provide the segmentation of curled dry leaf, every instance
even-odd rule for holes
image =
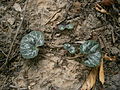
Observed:
[[[96,82],[96,78],[98,73],[98,67],[95,67],[94,69],[93,67],[89,75],[83,85],[81,89],[82,90],[89,90],[94,86]]]
[[[101,63],[99,73],[99,79],[102,84],[104,84],[105,80],[104,77],[105,79],[104,74],[104,69],[103,64],[103,60],[102,58]]]
[[[106,14],[110,14],[98,4],[96,4],[95,7],[96,10],[100,12]]]
[[[107,54],[105,54],[103,58],[103,59],[111,61],[116,61],[116,57],[115,56],[111,57],[107,56]]]

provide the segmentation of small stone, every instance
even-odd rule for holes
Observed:
[[[120,18],[119,16],[118,21],[120,24]]]
[[[118,54],[120,51],[118,48],[114,47],[111,48],[111,53],[114,54]]]
[[[15,19],[11,17],[12,18],[8,18],[7,20],[12,26],[14,24],[15,20]]]
[[[112,76],[112,80],[117,82],[120,81],[120,73],[117,74]]]
[[[16,3],[15,3],[13,7],[15,10],[21,12],[22,10],[20,4]]]

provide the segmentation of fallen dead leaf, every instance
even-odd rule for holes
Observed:
[[[81,89],[82,90],[89,90],[94,86],[96,82],[96,78],[98,73],[98,67],[94,67],[96,68],[93,68],[88,76]]]
[[[98,4],[96,4],[95,7],[96,10],[100,12],[106,14],[110,14]]]
[[[115,61],[116,61],[116,57],[114,56],[110,57],[106,55],[108,54],[105,54],[103,58],[104,60]]]
[[[102,84],[104,84],[105,80],[104,77],[105,79],[104,75],[104,71],[103,62],[103,58],[101,61],[99,73],[99,79]]]
[[[60,14],[61,10],[60,8],[58,11],[53,14],[53,16],[48,20],[50,21],[47,21],[45,25],[52,22],[56,20],[60,17],[61,17],[61,12]]]

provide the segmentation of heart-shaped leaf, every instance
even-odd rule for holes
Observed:
[[[44,45],[44,34],[42,32],[38,31],[33,31],[23,37],[20,44],[20,52],[24,58],[28,59],[36,57],[38,55],[38,51],[39,51],[38,47]]]
[[[86,57],[86,61],[84,61],[84,64],[87,66],[91,67],[95,67],[99,65],[100,63],[101,58],[102,56],[101,52],[101,48],[99,44],[98,42],[97,44],[97,42],[93,40],[90,40],[85,42],[81,45],[80,46],[80,50],[81,54],[86,54],[87,56]]]
[[[65,48],[68,52],[69,50],[69,53],[74,54],[76,52],[75,47],[68,43],[67,43],[65,44],[64,45],[64,50]]]

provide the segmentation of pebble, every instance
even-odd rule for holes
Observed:
[[[111,52],[112,54],[116,54],[120,53],[120,50],[118,48],[114,47],[111,48]]]

